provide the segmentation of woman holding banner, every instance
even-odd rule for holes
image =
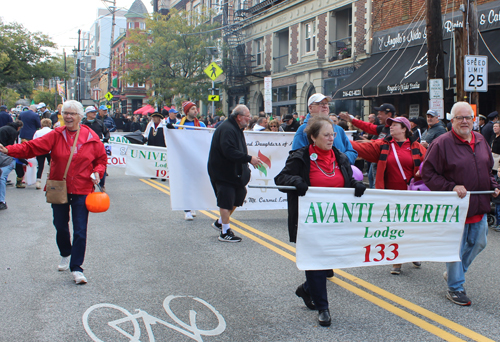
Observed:
[[[326,117],[316,117],[311,119],[305,131],[310,145],[291,152],[283,169],[275,178],[276,185],[295,186],[296,190],[288,192],[288,229],[291,242],[296,242],[298,219],[298,196],[305,196],[309,186],[324,187],[344,187],[355,188],[355,196],[362,196],[366,188],[365,184],[354,180],[349,160],[346,156],[332,145],[336,135],[333,129],[332,122]],[[296,295],[302,298],[306,306],[312,310],[318,310],[319,314],[318,318],[320,326],[328,326],[332,323],[328,307],[328,301],[326,283],[328,274],[332,270],[305,270],[306,281],[297,288]]]
[[[409,120],[404,117],[387,118],[387,124],[390,125],[390,134],[383,139],[373,140],[366,142],[351,141],[353,148],[358,152],[358,156],[369,162],[377,163],[375,187],[377,189],[408,190],[408,186],[413,177],[416,180],[420,180],[419,167],[427,150],[417,141],[418,137],[412,135],[411,126]],[[390,273],[396,275],[401,273],[401,264],[394,264]],[[412,262],[417,269],[421,267],[421,262]]]

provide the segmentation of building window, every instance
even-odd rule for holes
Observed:
[[[312,22],[307,23],[304,25],[305,37],[305,53],[307,53],[314,52],[316,47],[316,30],[315,21],[310,21]]]
[[[145,83],[138,83],[138,86],[136,87],[140,88],[144,88],[145,87]]]
[[[263,65],[264,59],[264,46],[263,48],[264,43],[264,39],[262,38],[261,38],[254,41],[255,46],[255,50],[256,66],[260,66]]]
[[[133,88],[134,87],[134,83],[127,83],[127,87],[129,88]]]
[[[128,25],[129,30],[130,29],[134,29],[135,27],[135,23],[133,22],[129,22]]]
[[[141,30],[145,30],[146,28],[146,24],[142,22],[140,24],[140,28]]]
[[[331,56],[330,61],[352,57],[352,9],[351,7],[332,12],[332,24],[330,28],[330,36],[334,38],[329,43]]]

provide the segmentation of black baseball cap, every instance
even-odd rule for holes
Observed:
[[[373,108],[377,111],[391,112],[393,114],[397,113],[395,107],[391,104],[387,103],[383,103],[380,107],[375,107]]]

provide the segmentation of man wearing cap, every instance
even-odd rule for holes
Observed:
[[[46,108],[46,104],[42,102],[40,102],[37,106],[38,112],[40,113],[40,117],[41,119],[48,118],[50,119],[50,115],[51,115],[50,111]]]
[[[108,114],[108,109],[105,105],[101,105],[99,108],[99,114],[105,126],[108,128],[109,132],[115,132],[116,130],[116,125],[114,121]]]
[[[305,130],[308,121],[311,117],[318,116],[323,116],[328,117],[329,113],[329,98],[322,94],[317,93],[312,95],[308,100],[308,105],[309,111],[303,123],[297,130],[294,137],[291,150],[296,150],[309,144]],[[336,135],[333,144],[336,148],[347,156],[351,164],[353,166],[357,157],[357,153],[353,148],[344,130],[339,125],[333,125],[333,128]]]
[[[147,139],[147,143],[149,146],[153,146],[166,147],[166,125],[164,121],[164,117],[161,113],[155,112],[151,114],[151,120],[148,124],[144,132],[145,136]]]
[[[199,121],[197,117],[199,113],[197,107],[195,103],[191,101],[187,101],[182,103],[182,106],[185,117],[182,118],[179,124],[180,125],[186,126],[201,127],[206,127],[204,123],[200,121]],[[185,127],[179,127],[179,129],[183,129]],[[191,128],[185,128],[188,129],[193,129]]]
[[[483,133],[483,129],[487,121],[487,118],[483,115],[480,114],[478,117],[479,117],[479,131],[482,135]]]
[[[427,110],[427,120],[428,128],[426,132],[422,134],[421,141],[421,145],[428,148],[431,143],[439,136],[447,132],[445,126],[444,128],[439,119],[439,114],[434,110]]]
[[[2,127],[11,122],[13,122],[13,120],[11,116],[7,111],[7,107],[5,105],[1,105],[3,106],[0,106],[0,127]]]
[[[494,136],[493,128],[493,124],[498,121],[498,113],[499,112],[495,111],[488,115],[488,122],[483,128],[482,133],[485,139],[490,146],[493,140]]]
[[[86,118],[82,122],[82,124],[86,125],[90,128],[97,134],[99,138],[103,143],[107,143],[110,137],[110,133],[108,129],[104,123],[100,120],[96,118],[98,110],[93,106],[88,106],[85,110],[85,114]]]
[[[339,113],[340,118],[347,121],[352,123],[355,127],[359,128],[366,133],[376,136],[378,139],[382,139],[386,136],[390,134],[390,125],[387,124],[386,120],[389,118],[395,117],[396,113],[395,107],[391,104],[387,103],[383,103],[380,107],[373,107],[378,112],[377,117],[379,120],[380,124],[378,125],[360,120],[356,119],[351,115],[347,113]]]
[[[481,134],[472,132],[474,113],[470,105],[466,102],[456,102],[451,110],[451,116],[452,130],[438,137],[428,148],[422,168],[422,178],[428,188],[432,191],[455,191],[460,198],[464,198],[468,191],[482,191],[495,190],[492,195],[495,199],[500,193],[499,186],[492,175],[493,159],[489,145]],[[444,274],[448,287],[447,298],[455,304],[463,306],[471,305],[471,301],[464,290],[465,274],[476,256],[486,247],[488,230],[487,215],[491,209],[489,194],[470,194],[469,205],[460,247],[460,261],[446,263],[446,270]]]
[[[191,101],[186,101],[182,103],[183,111],[185,115],[178,124],[185,126],[202,127],[206,127],[204,123],[198,120],[197,116],[199,113],[197,107],[195,103]],[[192,210],[184,210],[185,214],[185,220],[192,221],[196,215],[196,211]],[[186,129],[191,130],[195,128],[177,127],[180,129]]]
[[[176,115],[177,117],[178,112],[176,109],[172,108],[168,111],[168,117],[166,120],[167,125],[169,124],[173,125],[177,123],[178,121]]]

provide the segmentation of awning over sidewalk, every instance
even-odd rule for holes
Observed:
[[[493,30],[485,32],[480,32],[486,44],[486,46],[483,41],[479,36],[479,54],[481,55],[488,56],[488,85],[500,85],[500,49],[499,38],[500,30]]]
[[[369,59],[365,62],[332,94],[334,99],[349,99],[411,93],[427,91],[427,51],[426,44],[422,46],[417,46],[372,55]]]

